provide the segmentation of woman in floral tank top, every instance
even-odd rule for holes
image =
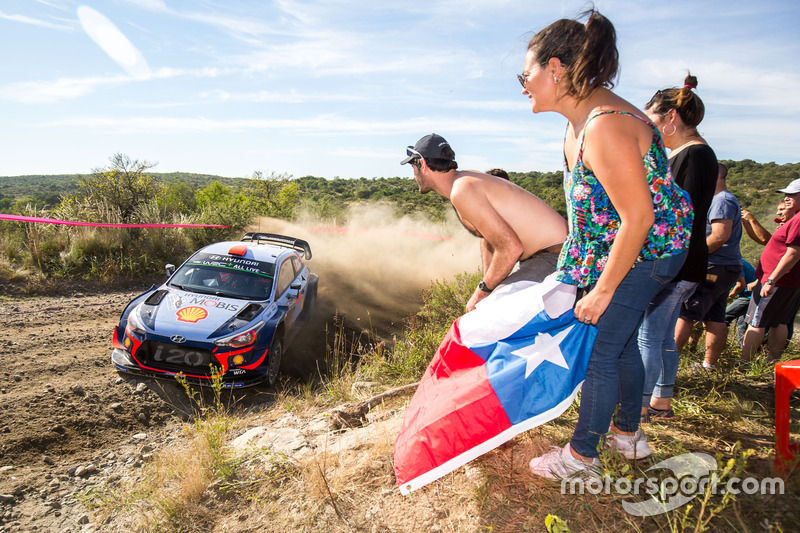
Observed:
[[[563,478],[594,468],[598,464],[597,449],[601,436],[609,432],[605,445],[615,447],[626,458],[643,458],[652,453],[638,425],[645,372],[637,342],[637,332],[648,303],[678,272],[686,256],[693,217],[689,196],[673,182],[660,132],[645,117],[644,113],[609,90],[619,68],[615,29],[610,21],[592,9],[585,24],[564,18],[548,26],[530,40],[520,81],[534,113],[554,110],[568,119],[564,148],[565,164],[564,181],[570,233],[559,258],[558,280],[580,287],[583,295],[575,304],[576,317],[599,328],[583,385],[578,423],[570,443],[530,462],[531,471],[540,476]]]
[[[564,187],[566,195],[568,219],[570,232],[560,255],[558,267],[558,280],[584,288],[597,282],[606,264],[610,250],[620,224],[620,218],[601,183],[583,164],[583,136],[577,162],[571,173],[568,169],[566,159],[564,163]],[[693,212],[688,194],[674,184],[668,163],[663,142],[657,128],[641,117],[625,111],[603,111],[593,115],[587,120],[587,124],[597,117],[606,114],[621,114],[630,116],[646,122],[654,131],[650,148],[643,158],[646,171],[646,177],[652,197],[654,220],[637,260],[652,260],[671,256],[683,252],[691,235]]]

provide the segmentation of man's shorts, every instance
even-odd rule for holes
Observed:
[[[762,285],[760,281],[753,290],[751,300],[745,320],[747,324],[755,328],[776,327],[783,324],[790,324],[800,303],[800,288],[777,287],[769,296],[762,298],[760,294]]]
[[[724,323],[727,298],[730,290],[742,274],[742,265],[714,265],[708,264],[707,279],[699,284],[694,292],[684,303],[679,316],[687,320],[696,321]]]
[[[518,262],[512,271],[498,286],[498,287],[525,280],[530,281],[542,282],[547,276],[555,272],[559,254],[545,251],[540,251],[524,261]]]

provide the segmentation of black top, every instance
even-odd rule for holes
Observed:
[[[674,180],[678,185],[689,193],[694,211],[694,218],[687,258],[682,268],[673,281],[686,280],[684,281],[699,282],[705,280],[707,270],[708,250],[706,240],[706,223],[707,215],[716,187],[716,181],[718,173],[718,164],[715,152],[706,144],[696,144],[688,147],[669,159]]]

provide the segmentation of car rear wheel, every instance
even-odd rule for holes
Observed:
[[[269,352],[269,363],[267,371],[267,383],[270,387],[274,386],[277,381],[281,363],[282,355],[282,344],[280,340],[276,338],[273,342]]]

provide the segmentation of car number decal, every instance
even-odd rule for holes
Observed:
[[[204,366],[210,364],[210,358],[206,352],[184,348],[162,343],[155,343],[156,348],[151,356],[154,361],[163,362],[171,364],[193,366]]]

